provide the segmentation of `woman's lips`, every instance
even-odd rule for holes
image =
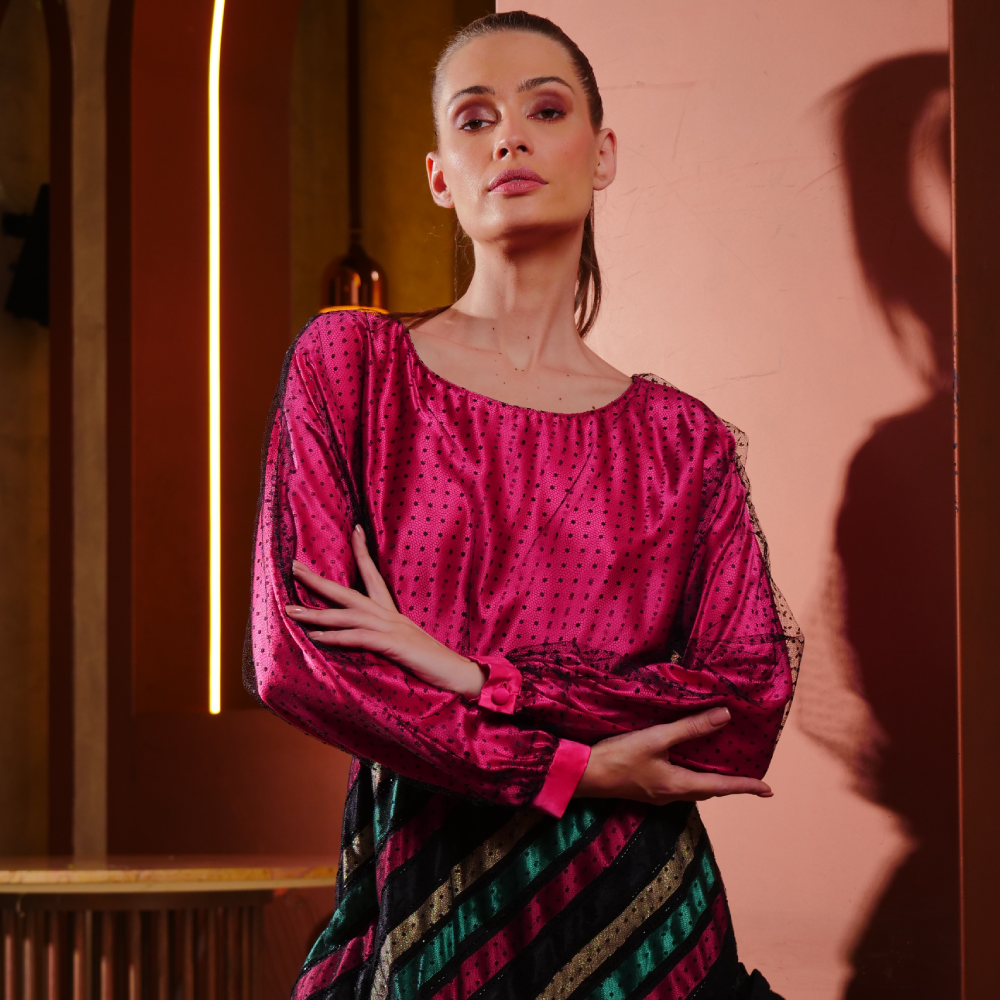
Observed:
[[[542,186],[547,183],[542,177],[532,170],[524,168],[514,168],[502,172],[495,177],[489,186],[489,192],[496,192],[506,195],[516,195],[526,193]]]

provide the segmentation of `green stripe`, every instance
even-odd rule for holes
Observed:
[[[702,850],[698,872],[688,887],[685,898],[649,936],[588,996],[585,1000],[623,1000],[639,987],[643,980],[688,939],[709,904],[709,899],[715,880],[710,851]]]
[[[381,846],[390,829],[393,818],[397,810],[401,789],[401,781],[398,775],[390,772],[390,778],[383,777],[374,791],[374,815],[373,820],[375,845]],[[382,786],[386,783],[390,784],[388,790]]]
[[[378,913],[374,864],[370,868],[346,894],[328,924],[313,946],[303,966],[303,972],[325,958],[363,930]]]
[[[408,1000],[425,983],[438,973],[455,954],[462,941],[495,915],[550,866],[567,850],[582,839],[599,818],[599,814],[586,806],[569,810],[540,837],[525,848],[509,867],[493,880],[455,909],[449,919],[440,926],[434,937],[417,952],[392,978],[397,1000]]]

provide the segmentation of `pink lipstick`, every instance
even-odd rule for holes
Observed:
[[[506,195],[517,195],[527,193],[548,183],[533,170],[526,168],[512,168],[503,171],[492,180],[488,190]]]

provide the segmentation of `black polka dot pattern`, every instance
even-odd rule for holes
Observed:
[[[508,405],[453,385],[427,369],[416,355],[406,329],[394,319],[357,312],[320,315],[303,331],[286,360],[267,448],[256,554],[247,678],[277,713],[318,737],[419,781],[510,806],[529,802],[540,788],[560,737],[586,743],[718,705],[728,705],[734,719],[722,733],[677,747],[674,759],[700,769],[757,776],[764,774],[792,694],[802,638],[773,583],[742,470],[739,436],[700,402],[651,376],[635,376],[623,395],[602,408],[581,414],[557,414]],[[515,714],[502,716],[426,685],[379,655],[317,646],[284,613],[285,603],[318,605],[290,576],[294,557],[345,585],[357,585],[348,534],[360,522],[400,610],[445,644],[465,655],[504,654],[523,677]]]

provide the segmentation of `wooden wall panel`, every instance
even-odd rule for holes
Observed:
[[[130,96],[110,102],[110,175],[127,174],[127,210],[116,189],[109,199],[110,271],[115,289],[129,288],[108,312],[114,324],[108,341],[129,343],[113,360],[118,393],[108,412],[131,415],[129,430],[114,426],[112,489],[115,517],[130,515],[131,535],[113,533],[113,587],[132,598],[112,607],[112,749],[109,847],[122,853],[179,852],[336,853],[347,757],[295,731],[243,697],[239,679],[242,640],[248,607],[251,541],[258,489],[260,447],[267,413],[289,337],[289,93],[296,6],[252,0],[228,0],[224,25],[220,90],[222,131],[223,379],[225,682],[223,714],[208,715],[207,90],[212,0],[134,0],[130,10],[113,11],[109,87],[129,66]]]
[[[132,56],[132,362],[133,602],[135,705],[138,712],[207,710],[208,577],[207,326],[207,75],[212,0],[140,0],[135,5]]]
[[[133,0],[112,0],[109,10],[106,89],[107,125],[107,319],[108,591],[109,622],[108,637],[108,829],[117,841],[127,843],[130,826],[133,689],[132,665],[133,613],[132,584],[132,378],[131,143],[131,68]]]
[[[50,95],[50,232],[49,287],[50,337],[49,546],[49,852],[68,853],[72,850],[74,765],[73,756],[73,465],[72,138],[72,55],[66,7],[57,0],[43,0],[48,39],[51,76]]]
[[[241,677],[243,643],[249,610],[252,548],[260,474],[261,447],[267,419],[289,337],[291,309],[291,266],[290,87],[298,3],[267,0],[239,0],[227,3],[223,40],[220,89],[221,123],[222,386],[223,526],[223,708],[246,708],[255,704],[243,688]]]
[[[960,665],[960,773],[962,804],[962,881],[963,982],[965,1000],[985,1000],[996,996],[996,943],[1000,923],[995,902],[1000,894],[1000,701],[997,637],[1000,600],[1000,526],[997,519],[997,497],[1000,492],[1000,192],[997,181],[1000,158],[1000,8],[989,0],[953,0],[953,71],[957,365]]]

